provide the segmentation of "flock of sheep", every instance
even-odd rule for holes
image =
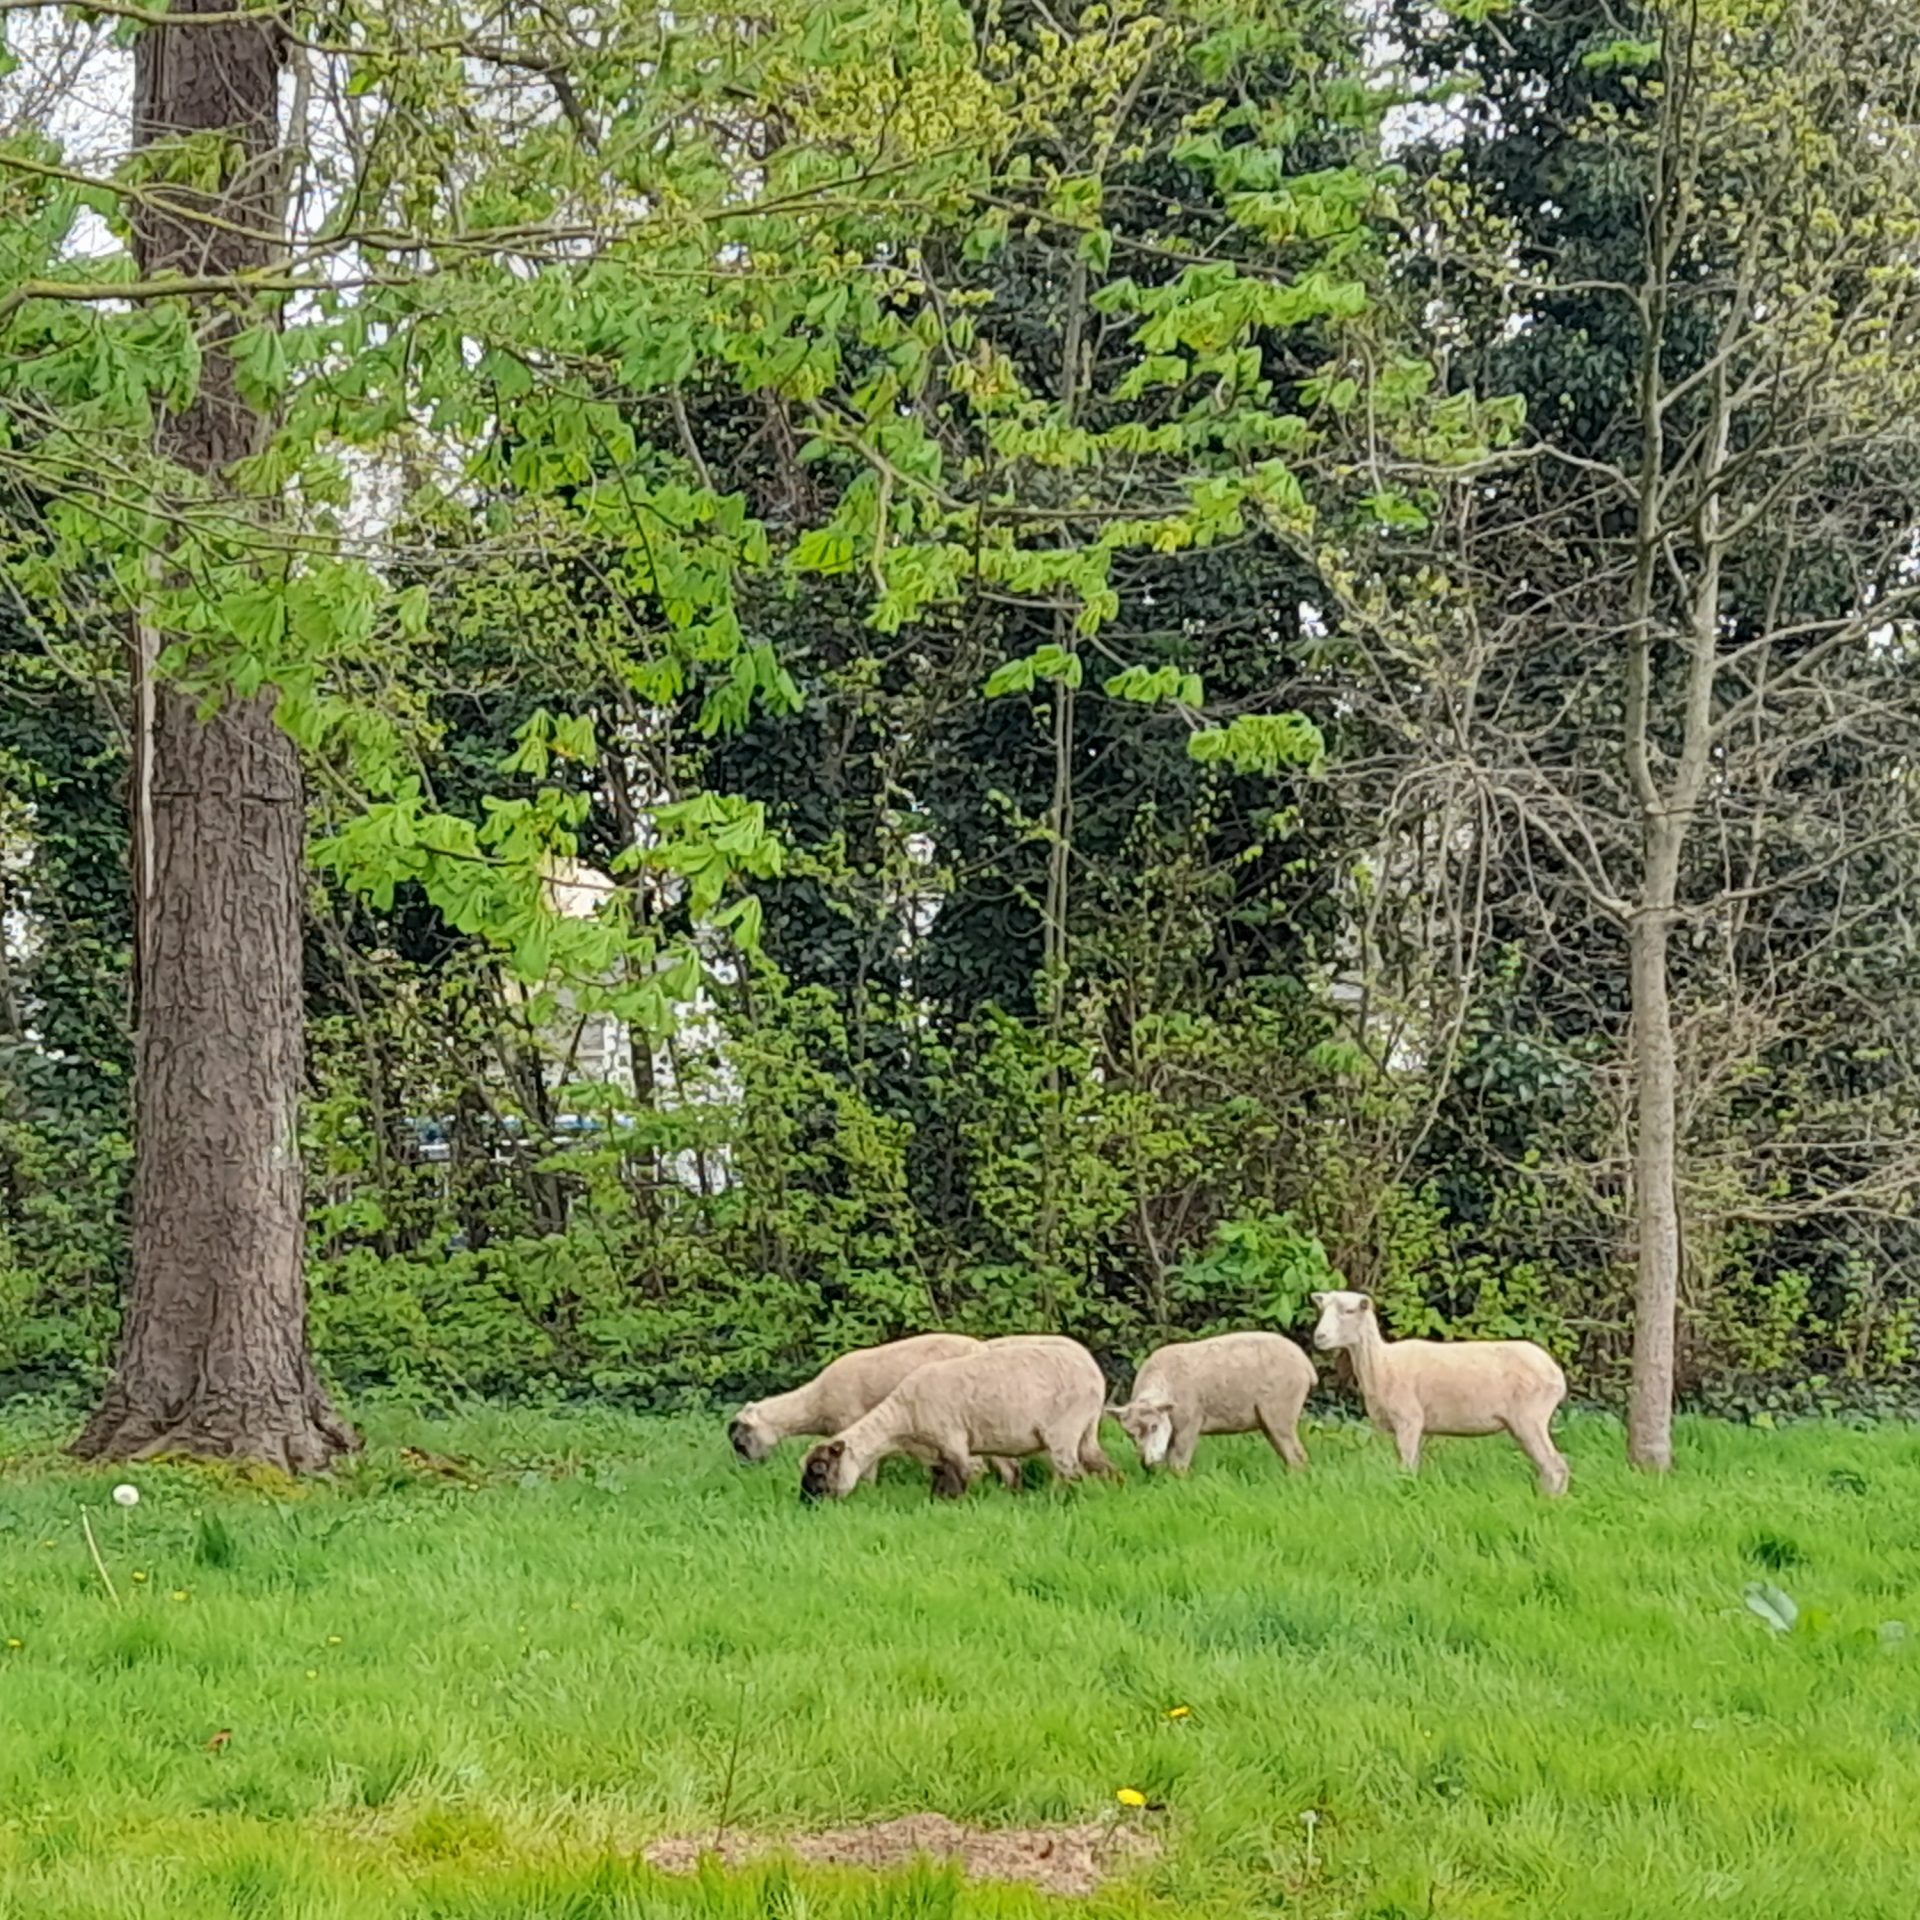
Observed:
[[[1100,1366],[1077,1341],[1050,1335],[982,1339],[931,1333],[845,1354],[803,1386],[743,1407],[728,1428],[734,1451],[750,1464],[762,1461],[788,1436],[817,1438],[802,1467],[802,1499],[843,1498],[874,1477],[884,1458],[902,1453],[930,1467],[935,1495],[959,1498],[989,1463],[1011,1487],[1020,1483],[1019,1459],[1042,1454],[1062,1481],[1092,1473],[1118,1478],[1098,1439],[1102,1418],[1110,1412],[1129,1434],[1144,1467],[1186,1472],[1202,1435],[1263,1432],[1290,1469],[1308,1466],[1297,1423],[1316,1371],[1302,1348],[1277,1333],[1247,1331],[1163,1346],[1140,1367],[1129,1401],[1110,1406]],[[1534,1462],[1547,1495],[1564,1493],[1570,1468],[1551,1437],[1551,1418],[1566,1396],[1566,1375],[1550,1355],[1532,1341],[1387,1341],[1368,1295],[1336,1290],[1317,1294],[1316,1347],[1347,1352],[1371,1423],[1394,1439],[1403,1465],[1417,1470],[1424,1436],[1510,1434]]]

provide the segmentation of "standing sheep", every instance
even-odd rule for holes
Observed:
[[[1097,1439],[1107,1385],[1097,1363],[1079,1343],[1058,1336],[1016,1336],[987,1342],[979,1351],[923,1366],[907,1376],[888,1398],[836,1436],[812,1448],[804,1459],[801,1499],[844,1498],[889,1454],[905,1453],[931,1467],[936,1497],[962,1496],[990,1456],[1006,1460],[1044,1453],[1060,1479],[1072,1482],[1088,1472],[1118,1478]]]
[[[980,1351],[985,1343],[966,1335],[937,1333],[913,1336],[839,1356],[802,1387],[746,1405],[729,1424],[728,1437],[737,1457],[751,1465],[765,1461],[782,1439],[798,1436],[816,1437],[837,1434],[879,1405],[909,1374],[923,1365]],[[1009,1461],[995,1461],[996,1470],[1009,1486],[1019,1485],[1019,1470]]]
[[[1186,1474],[1201,1436],[1262,1431],[1291,1470],[1304,1470],[1309,1462],[1298,1436],[1298,1417],[1316,1378],[1312,1362],[1292,1341],[1272,1332],[1248,1331],[1162,1346],[1141,1365],[1128,1403],[1110,1409],[1132,1440],[1146,1469],[1165,1463],[1176,1476]]]
[[[1362,1292],[1330,1291],[1312,1296],[1322,1313],[1313,1338],[1318,1349],[1348,1351],[1370,1422],[1395,1440],[1403,1466],[1417,1472],[1424,1435],[1481,1436],[1507,1431],[1538,1467],[1543,1492],[1556,1496],[1565,1492],[1571,1470],[1551,1438],[1551,1419],[1567,1393],[1561,1366],[1535,1342],[1509,1340],[1442,1343],[1424,1340],[1387,1341],[1381,1332],[1372,1300]]]

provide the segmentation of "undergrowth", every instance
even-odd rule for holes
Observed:
[[[1194,1479],[934,1503],[904,1467],[843,1507],[800,1508],[795,1449],[755,1472],[730,1461],[718,1423],[477,1413],[441,1423],[375,1419],[373,1448],[331,1487],[272,1490],[180,1466],[138,1470],[139,1505],[112,1504],[113,1474],[73,1468],[21,1433],[0,1485],[0,1914],[7,1920],[400,1915],[406,1920],[777,1915],[832,1920],[1076,1914],[1615,1920],[1792,1912],[1861,1920],[1920,1911],[1920,1439],[1907,1428],[1747,1430],[1690,1421],[1671,1480],[1629,1475],[1610,1422],[1569,1421],[1574,1493],[1549,1505],[1504,1443],[1441,1443],[1412,1483],[1362,1428],[1317,1428],[1312,1475],[1289,1481],[1260,1442],[1206,1442]],[[1079,1906],[931,1872],[879,1880],[781,1868],[676,1882],[644,1866],[648,1840],[731,1825],[779,1835],[926,1810],[986,1825],[1141,1819],[1163,1842],[1159,1858]]]

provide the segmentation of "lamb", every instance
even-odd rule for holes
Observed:
[[[729,1440],[738,1457],[751,1465],[765,1461],[782,1439],[797,1436],[817,1437],[838,1434],[878,1406],[912,1372],[923,1365],[979,1351],[985,1343],[969,1336],[937,1333],[913,1336],[839,1356],[802,1387],[744,1406],[729,1425]],[[1019,1469],[1009,1461],[995,1461],[996,1469],[1009,1486],[1019,1485]],[[867,1477],[878,1469],[876,1458]]]
[[[1107,1387],[1097,1363],[1079,1343],[1059,1336],[1014,1336],[988,1342],[977,1352],[931,1363],[914,1371],[878,1406],[806,1455],[801,1480],[801,1499],[844,1498],[889,1454],[906,1453],[932,1467],[934,1495],[956,1499],[965,1493],[988,1457],[1013,1458],[1044,1453],[1060,1480],[1073,1482],[1088,1472],[1120,1478],[1098,1443]]]
[[[1553,1442],[1550,1422],[1568,1392],[1564,1370],[1543,1348],[1530,1341],[1504,1340],[1445,1343],[1414,1339],[1390,1343],[1382,1336],[1371,1297],[1354,1291],[1329,1291],[1312,1296],[1322,1313],[1313,1338],[1318,1349],[1348,1351],[1370,1422],[1395,1440],[1403,1466],[1417,1472],[1424,1435],[1484,1436],[1506,1430],[1537,1466],[1543,1491],[1553,1497],[1566,1492],[1570,1467]]]
[[[1177,1476],[1188,1472],[1200,1436],[1262,1431],[1291,1470],[1305,1470],[1309,1460],[1298,1438],[1297,1419],[1316,1378],[1312,1362],[1294,1342],[1272,1332],[1248,1331],[1162,1346],[1139,1369],[1129,1402],[1109,1409],[1130,1436],[1146,1469],[1166,1464]]]

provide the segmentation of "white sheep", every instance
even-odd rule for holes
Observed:
[[[841,1355],[803,1386],[744,1406],[729,1424],[728,1436],[736,1455],[753,1465],[766,1460],[782,1439],[799,1436],[816,1437],[838,1434],[883,1402],[910,1373],[923,1365],[979,1351],[985,1343],[967,1335],[939,1333],[913,1336]],[[993,1463],[1009,1486],[1019,1485],[1019,1470],[1010,1460]],[[877,1459],[868,1472],[877,1471]]]
[[[1105,1382],[1097,1363],[1080,1344],[1059,1336],[1013,1336],[985,1343],[979,1351],[919,1367],[873,1410],[806,1454],[801,1481],[802,1499],[845,1498],[887,1456],[902,1452],[931,1467],[936,1496],[963,1495],[988,1458],[1008,1460],[1044,1453],[1060,1480],[1072,1481],[1089,1472],[1119,1478],[1100,1446],[1098,1432],[1105,1405]]]
[[[1174,1474],[1186,1474],[1201,1436],[1262,1431],[1291,1470],[1304,1470],[1309,1462],[1298,1436],[1298,1418],[1316,1377],[1312,1362],[1294,1342],[1272,1332],[1246,1331],[1166,1345],[1155,1351],[1139,1369],[1129,1402],[1108,1409],[1128,1433],[1147,1469],[1166,1464]]]
[[[1313,1338],[1318,1349],[1348,1351],[1370,1422],[1395,1440],[1404,1467],[1418,1469],[1424,1435],[1483,1436],[1505,1431],[1514,1438],[1538,1468],[1543,1490],[1550,1495],[1564,1494],[1570,1478],[1569,1464],[1553,1443],[1550,1422],[1568,1391],[1563,1369],[1543,1348],[1530,1341],[1497,1340],[1444,1343],[1415,1339],[1389,1343],[1382,1334],[1371,1297],[1351,1290],[1314,1293],[1321,1315]]]

